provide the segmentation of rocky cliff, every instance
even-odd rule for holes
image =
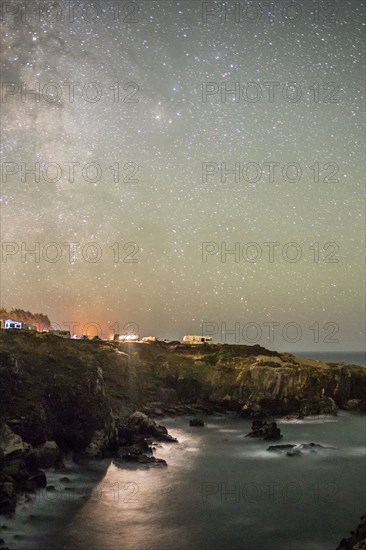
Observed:
[[[166,437],[163,429],[151,426],[144,416],[144,433],[135,416],[126,424],[136,410],[152,415],[209,412],[220,409],[231,410],[254,417],[278,414],[336,414],[337,408],[355,411],[366,411],[366,369],[358,366],[326,364],[315,361],[299,359],[290,354],[283,354],[256,346],[218,345],[186,346],[178,343],[118,344],[104,342],[66,340],[53,335],[11,331],[2,331],[0,341],[0,480],[2,486],[3,510],[14,505],[16,490],[43,486],[46,481],[42,468],[61,465],[64,453],[72,453],[76,460],[83,456],[99,457],[112,454],[137,461],[146,460],[140,456],[147,435]]]

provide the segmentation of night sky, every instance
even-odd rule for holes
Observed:
[[[100,325],[103,338],[124,330],[125,323],[137,325],[139,334],[179,340],[185,334],[214,333],[214,341],[263,344],[278,350],[355,350],[364,348],[364,167],[363,162],[364,4],[358,0],[319,4],[318,13],[313,2],[264,2],[239,2],[236,15],[225,14],[220,2],[151,0],[134,2],[69,3],[48,4],[49,11],[25,15],[21,2],[6,3],[2,34],[2,305],[45,313],[63,329],[68,322],[80,323],[75,331],[81,333],[87,322]],[[220,333],[235,328],[240,332],[235,336]],[[39,174],[25,173],[38,163]],[[25,93],[39,86],[39,96]],[[235,2],[226,2],[227,10],[234,10]],[[24,253],[33,248],[40,256]],[[270,323],[276,323],[269,338]]]

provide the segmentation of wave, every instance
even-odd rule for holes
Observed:
[[[287,418],[285,417],[277,420],[277,424],[314,424],[333,423],[337,423],[338,421],[337,417],[332,416],[328,415],[317,415],[315,416],[307,416],[302,419],[296,418],[291,418],[293,417]]]

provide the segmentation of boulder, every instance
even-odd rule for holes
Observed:
[[[20,436],[13,432],[9,426],[5,424],[0,431],[0,450],[1,448],[3,459],[15,452],[28,452],[31,448],[30,444],[26,443]]]
[[[302,453],[300,449],[296,448],[295,448],[291,450],[287,452],[286,451],[286,456],[293,457],[302,456],[303,453]]]
[[[282,438],[280,430],[277,426],[276,422],[272,422],[268,423],[260,419],[255,419],[252,423],[252,430],[245,437],[250,437],[261,438],[265,440],[277,440]]]
[[[157,425],[155,421],[151,419],[145,414],[141,412],[137,411],[130,416],[127,420],[125,427],[124,425],[123,435],[131,435],[147,437],[152,437],[160,441],[169,442],[177,442],[177,440],[168,434],[167,429],[161,425]]]
[[[344,404],[344,408],[349,411],[360,411],[362,407],[362,400],[360,399],[350,399]]]
[[[121,420],[117,428],[117,442],[112,454],[112,456],[126,461],[147,464],[165,464],[165,462],[152,456],[148,456],[144,453],[152,454],[152,447],[153,441],[176,442],[178,441],[168,434],[167,429],[163,426],[157,424],[144,413],[137,411],[125,419]]]
[[[334,449],[334,447],[324,446],[312,442],[310,443],[305,443],[296,445],[294,444],[276,445],[268,447],[266,451],[273,452],[277,452],[290,457],[301,456],[304,454],[314,453],[319,450],[326,449]]]
[[[71,482],[70,478],[66,477],[68,476],[64,476],[60,478],[60,482],[65,483],[69,483]]]
[[[268,447],[267,450],[267,451],[272,452],[281,452],[281,453],[290,451],[296,446],[293,444],[285,444],[283,445],[273,445]]]
[[[326,397],[319,400],[319,414],[330,415],[336,415],[337,413],[337,406],[333,398],[329,397]]]
[[[303,416],[308,416],[321,414],[328,415],[337,415],[337,407],[335,401],[331,397],[327,397],[316,400],[301,400],[299,405],[299,414]]]
[[[134,455],[143,454],[143,451],[150,452],[151,452],[150,448],[148,444],[147,443],[143,449],[140,445],[134,444],[136,445],[134,445],[119,447],[117,452],[117,456],[121,458],[126,455],[129,454]]]
[[[266,434],[263,439],[266,440],[278,440],[282,438],[283,437],[280,431],[280,430],[275,422],[271,422],[273,423],[270,423]]]
[[[153,457],[154,456],[148,456],[144,454],[138,453],[129,453],[122,455],[122,459],[128,462],[131,462],[141,464],[150,464],[166,466],[167,464],[165,460]]]

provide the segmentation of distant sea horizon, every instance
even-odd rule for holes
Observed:
[[[353,364],[362,366],[366,368],[366,352],[364,351],[308,351],[303,351],[299,352],[295,351],[290,352],[299,357],[313,359],[317,359],[323,362],[343,362],[347,364]]]

